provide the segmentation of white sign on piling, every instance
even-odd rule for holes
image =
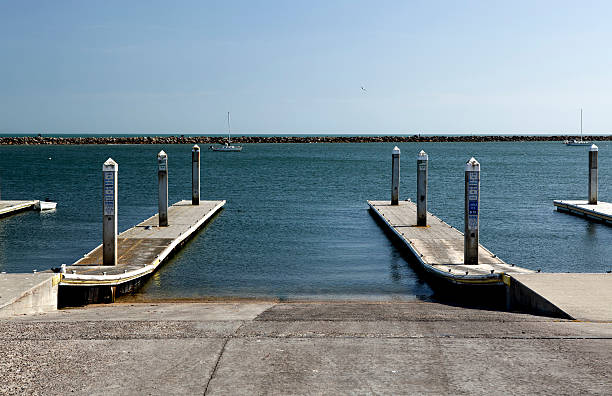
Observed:
[[[392,152],[392,176],[391,199],[391,205],[398,205],[399,197],[399,190],[400,168],[400,150],[396,145]]]
[[[590,147],[589,154],[589,175],[588,198],[588,203],[595,205],[598,203],[598,147],[594,144]]]
[[[427,226],[427,189],[428,167],[428,157],[427,153],[421,150],[417,157],[417,226]]]
[[[199,205],[200,199],[200,148],[198,145],[194,145],[192,149],[192,205]]]
[[[465,209],[464,220],[465,224],[464,229],[464,264],[478,264],[479,232],[479,212],[480,180],[480,163],[473,157],[465,164]]]
[[[157,159],[158,161],[158,209],[159,227],[168,226],[168,162],[167,155],[163,150],[158,153]]]
[[[108,266],[117,265],[117,224],[118,170],[118,164],[110,157],[103,165],[103,256],[103,265]]]

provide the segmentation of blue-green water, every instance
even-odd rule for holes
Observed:
[[[227,199],[226,209],[152,277],[140,293],[149,298],[209,297],[214,296],[343,299],[408,299],[431,296],[431,290],[417,276],[367,211],[367,199],[389,199],[391,144],[247,144],[242,153],[202,152],[202,199]],[[585,199],[587,188],[587,153],[584,147],[567,147],[558,143],[399,143],[402,152],[401,197],[414,199],[416,155],[422,148],[430,155],[429,210],[455,227],[463,229],[463,172],[465,160],[474,155],[482,164],[480,242],[509,263],[550,272],[602,272],[612,269],[612,228],[553,211],[552,199]],[[54,213],[27,212],[0,220],[0,270],[10,272],[41,270],[73,262],[101,242],[101,164],[110,156],[119,163],[119,229],[124,230],[157,212],[156,155],[162,148],[169,154],[170,202],[190,198],[190,145],[110,145],[102,146],[1,146],[0,182],[2,199],[51,199],[59,203]],[[600,199],[612,201],[610,143],[600,143]]]

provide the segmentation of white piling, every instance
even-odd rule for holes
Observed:
[[[428,157],[427,153],[421,150],[417,157],[417,226],[427,226],[427,190],[428,168]]]
[[[598,204],[598,147],[594,144],[590,147],[589,154],[589,175],[588,198],[588,204]]]
[[[167,155],[163,150],[159,152],[157,159],[158,161],[158,209],[159,227],[168,226],[168,162]]]
[[[200,148],[198,145],[194,145],[192,149],[192,205],[199,205],[200,201]]]
[[[399,197],[399,190],[400,168],[400,150],[396,145],[392,152],[392,177],[391,200],[391,205],[398,205]]]
[[[464,229],[464,264],[478,264],[479,232],[479,212],[480,180],[480,163],[473,157],[465,164],[465,209],[464,220],[465,224]]]
[[[118,187],[118,164],[110,157],[103,165],[103,256],[103,265],[108,266],[117,265],[117,209]]]

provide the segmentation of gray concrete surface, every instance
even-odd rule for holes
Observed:
[[[530,315],[461,308],[428,302],[350,303],[265,303],[152,303],[118,304],[57,311],[53,313],[0,320],[0,393],[7,394],[315,394],[608,394],[612,393],[612,323],[568,321]]]
[[[43,312],[53,311],[57,309],[57,298],[59,278],[59,274],[45,273],[25,273],[13,274],[0,274],[0,318],[18,315],[24,315]]]
[[[544,298],[572,318],[577,320],[598,321],[612,322],[612,274],[604,273],[537,273],[533,274],[512,274],[513,279]]]

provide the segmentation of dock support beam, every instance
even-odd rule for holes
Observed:
[[[464,220],[465,224],[464,229],[464,264],[478,264],[479,232],[479,207],[480,173],[480,163],[473,157],[466,163],[465,170],[465,205]]]
[[[428,156],[422,149],[417,157],[417,226],[427,226],[427,190],[428,168]]]
[[[168,226],[168,164],[167,155],[163,150],[159,152],[157,159],[158,163],[158,208],[159,227]]]
[[[192,149],[192,205],[199,205],[200,201],[200,148],[198,145],[194,145]]]
[[[589,154],[589,175],[588,198],[588,203],[594,205],[598,203],[598,147],[594,144],[590,147]]]
[[[395,146],[392,153],[392,177],[391,200],[391,205],[399,205],[399,190],[400,168],[400,149],[396,146]]]
[[[117,186],[118,180],[118,164],[110,157],[103,165],[103,243],[103,266],[112,266],[117,265],[117,204],[118,190]]]

